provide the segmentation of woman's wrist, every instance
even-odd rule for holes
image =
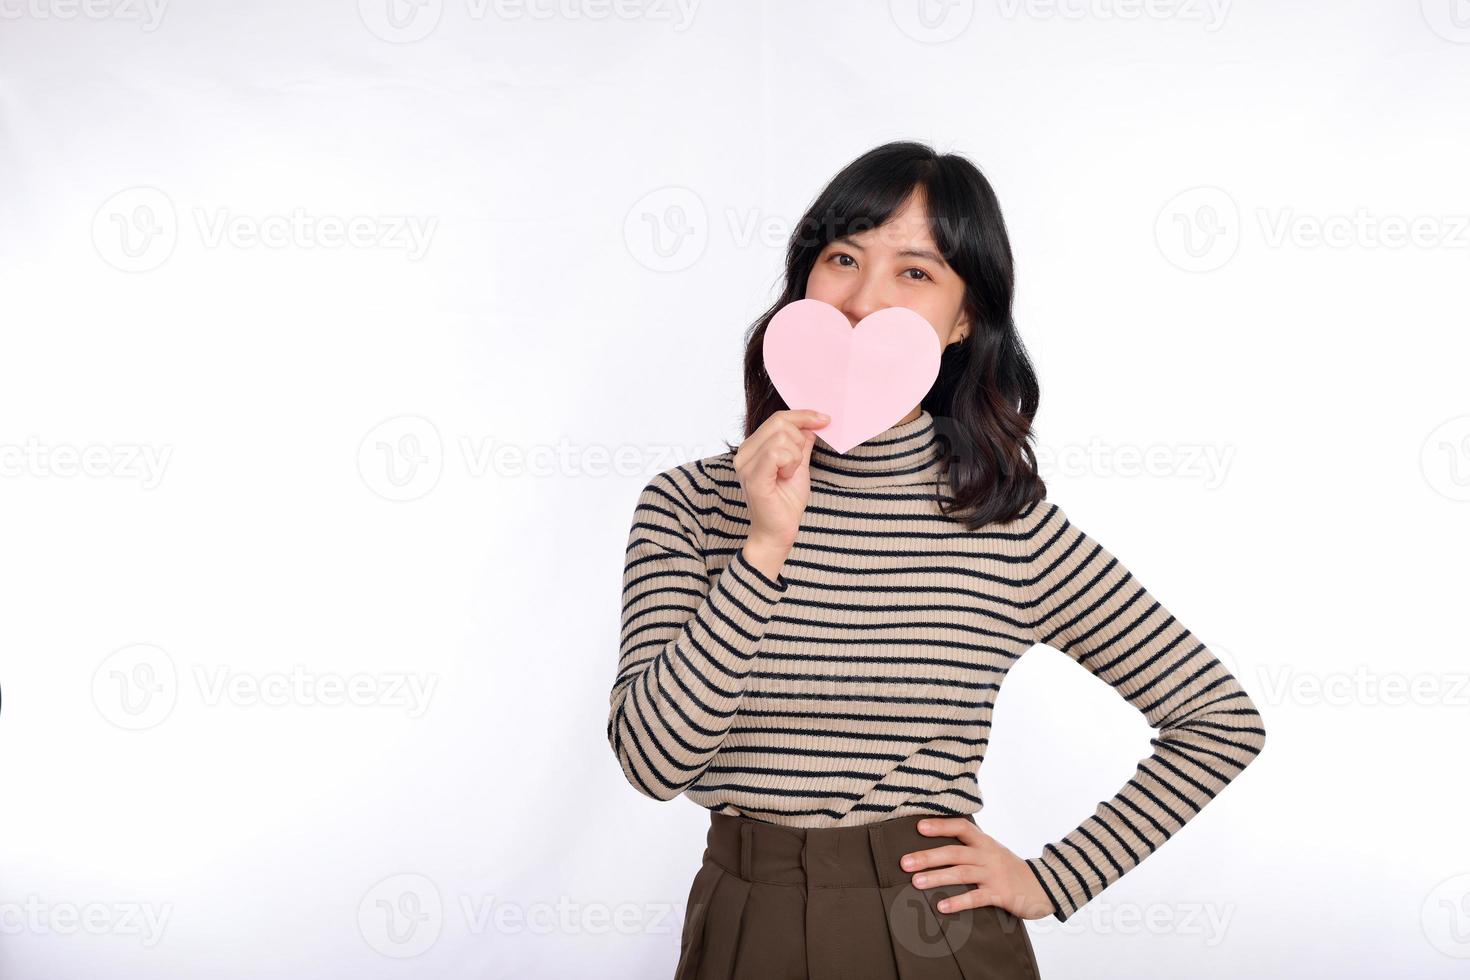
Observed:
[[[744,556],[748,562],[773,581],[777,580],[791,549],[791,545],[752,536],[747,538],[742,548]]]

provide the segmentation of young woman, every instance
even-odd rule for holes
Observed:
[[[630,784],[655,800],[684,795],[711,812],[707,847],[689,893],[676,978],[1033,978],[1039,973],[1023,920],[1052,915],[1062,922],[1167,841],[1262,751],[1265,730],[1256,706],[1221,662],[1113,556],[1047,499],[1028,440],[1038,403],[1038,383],[1012,319],[1013,259],[998,202],[986,179],[964,158],[901,141],[874,149],[847,166],[817,197],[789,242],[784,293],[750,331],[746,352],[746,436],[737,449],[666,470],[648,483],[637,502],[626,553],[620,660],[610,697],[608,740]],[[1036,642],[1056,648],[1114,687],[1159,733],[1131,779],[1066,836],[1024,860],[977,826],[982,801],[977,782],[997,692],[1010,666]],[[816,435],[826,416],[782,402],[765,373],[761,354],[765,328],[781,306],[804,297],[824,300],[857,322],[891,305],[914,309],[936,328],[944,352],[938,380],[917,406],[891,428],[843,454]]]

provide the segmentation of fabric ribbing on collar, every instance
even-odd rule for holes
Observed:
[[[813,482],[852,488],[933,485],[943,472],[943,459],[937,427],[931,413],[922,408],[914,419],[896,424],[844,453],[837,452],[818,435],[810,456],[810,477]]]

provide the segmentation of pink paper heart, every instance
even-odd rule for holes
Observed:
[[[829,424],[814,431],[837,452],[843,453],[892,426],[919,403],[931,388],[939,372],[941,349],[936,331],[921,315],[905,307],[889,307],[870,314],[853,327],[841,311],[822,301],[808,298],[795,301],[780,309],[768,325],[763,342],[763,363],[775,387],[790,408],[819,410],[831,416]]]

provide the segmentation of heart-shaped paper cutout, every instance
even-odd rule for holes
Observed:
[[[768,325],[763,340],[763,362],[775,388],[790,408],[818,410],[832,416],[828,425],[813,431],[840,454],[889,428],[921,402],[938,376],[941,354],[938,335],[930,323],[911,309],[896,306],[878,310],[851,326],[846,315],[824,301],[808,298],[794,301],[777,312]]]

